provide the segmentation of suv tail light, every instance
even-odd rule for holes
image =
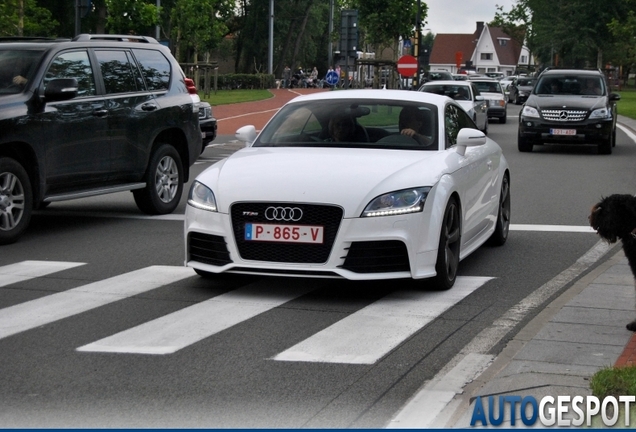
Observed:
[[[197,90],[195,84],[193,80],[189,78],[185,78],[185,83],[189,94],[197,94]]]

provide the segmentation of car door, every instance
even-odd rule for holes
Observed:
[[[467,147],[463,156],[453,151],[451,157],[456,158],[458,167],[452,174],[453,180],[461,199],[461,205],[463,213],[462,247],[469,246],[473,240],[494,222],[489,218],[493,211],[493,186],[495,182],[495,169],[499,162],[494,159],[494,155],[490,153],[487,146]],[[458,132],[463,128],[477,128],[475,124],[465,111],[453,104],[448,104],[445,108],[445,117],[444,121],[446,141],[446,148],[456,145]]]
[[[107,112],[104,101],[97,91],[94,69],[86,49],[61,52],[51,60],[43,79],[42,88],[53,78],[76,78],[78,83],[78,96],[66,101],[46,103],[44,111],[33,116],[33,127],[38,128],[45,157],[45,194],[50,195],[58,192],[72,189],[80,185],[85,189],[92,184],[97,185],[107,179],[109,168],[109,140],[107,120]]]
[[[152,94],[146,90],[141,74],[129,49],[94,49],[95,56],[104,85],[104,98],[108,111],[108,127],[111,140],[110,161],[110,179],[114,181],[138,181],[145,170],[149,150],[148,146],[154,137],[150,136],[152,129],[148,127],[148,120],[158,108]]]

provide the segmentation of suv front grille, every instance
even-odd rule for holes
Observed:
[[[337,206],[329,205],[322,205],[279,203],[237,203],[232,205],[230,212],[235,239],[240,256],[244,259],[249,260],[290,263],[323,263],[327,262],[343,216],[343,209]],[[324,227],[323,244],[310,244],[269,242],[245,240],[245,223],[262,223],[286,225],[308,225]],[[302,218],[295,221],[276,221],[266,219],[265,212],[268,207],[289,207],[302,209]]]
[[[351,245],[342,268],[349,270],[356,273],[382,273],[410,271],[408,255],[406,246],[402,241],[393,240],[389,241],[376,241],[354,242]]]
[[[587,111],[583,110],[568,110],[562,109],[560,110],[542,110],[541,113],[544,119],[549,121],[566,122],[574,122],[586,120]]]

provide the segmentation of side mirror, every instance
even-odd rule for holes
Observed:
[[[609,96],[609,100],[612,101],[617,101],[621,99],[621,98],[620,94],[614,93],[610,93]]]
[[[479,96],[475,96],[475,100],[478,101],[483,101],[485,100],[484,96],[480,95]]]
[[[56,101],[65,101],[76,97],[78,93],[78,81],[74,78],[57,78],[49,81],[46,85],[44,93],[44,97],[47,102]]]
[[[246,147],[249,147],[255,140],[257,135],[255,127],[252,125],[248,125],[240,128],[236,131],[235,136],[239,141],[244,142]]]
[[[476,129],[468,128],[463,128],[458,132],[456,147],[456,151],[459,155],[464,156],[467,147],[470,147],[484,145],[487,141],[486,135],[482,132]]]

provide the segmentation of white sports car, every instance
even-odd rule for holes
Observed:
[[[509,167],[500,147],[480,131],[462,108],[450,98],[429,93],[394,90],[349,90],[301,96],[286,104],[258,134],[252,125],[237,130],[236,135],[247,147],[203,171],[191,185],[185,219],[185,264],[203,276],[226,272],[284,276],[348,278],[353,280],[398,278],[431,279],[435,288],[448,289],[454,285],[459,262],[488,240],[497,245],[504,244],[508,235],[510,220],[510,178]]]

